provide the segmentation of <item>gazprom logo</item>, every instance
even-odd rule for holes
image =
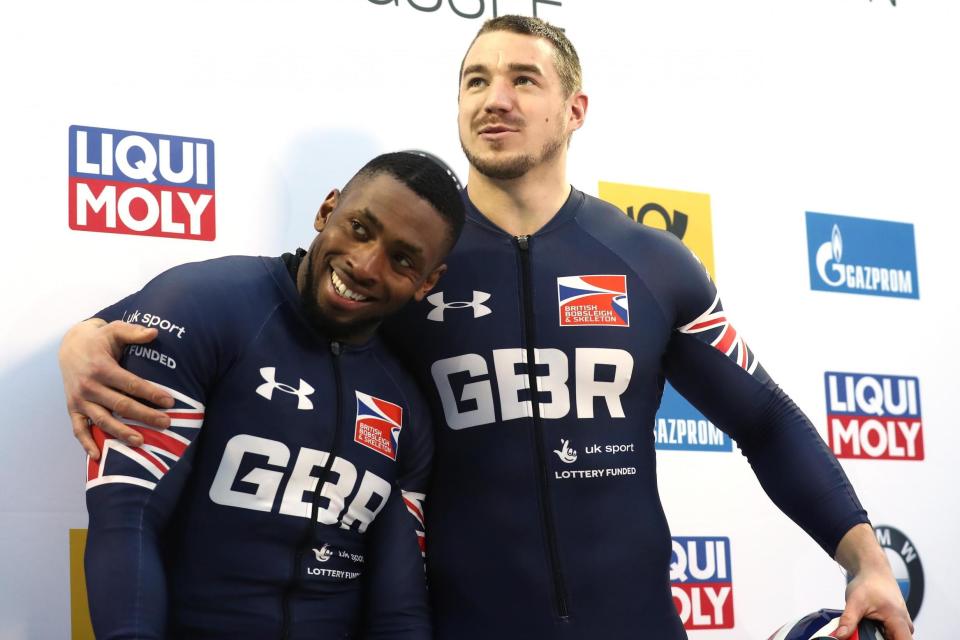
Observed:
[[[913,224],[807,212],[806,217],[811,288],[816,290],[919,299],[919,289]]]
[[[719,429],[682,396],[667,382],[665,384],[660,406],[656,415],[653,429],[655,448],[661,450],[732,452],[732,441],[728,435]]]

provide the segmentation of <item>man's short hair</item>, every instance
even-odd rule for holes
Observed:
[[[582,89],[582,70],[578,55],[573,45],[561,29],[539,18],[517,15],[505,15],[487,20],[476,34],[467,51],[481,35],[496,31],[503,31],[543,38],[552,44],[555,50],[554,63],[566,97]],[[463,65],[462,61],[460,71],[462,79]]]
[[[380,174],[388,174],[401,182],[434,208],[448,226],[449,249],[455,244],[464,226],[465,210],[460,183],[450,168],[425,152],[405,151],[382,154],[372,159],[359,170],[343,189],[344,194],[360,179],[373,177]]]

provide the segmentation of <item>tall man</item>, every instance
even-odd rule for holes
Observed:
[[[438,421],[436,465],[430,511],[430,574],[437,635],[441,638],[676,639],[686,637],[671,600],[668,573],[671,541],[657,492],[651,427],[665,378],[735,439],[774,501],[852,574],[840,638],[865,614],[883,621],[891,640],[910,639],[911,623],[888,565],[848,480],[809,422],[772,381],[727,320],[715,288],[699,262],[671,235],[634,224],[613,207],[571,188],[565,175],[570,135],[583,124],[588,107],[576,51],[561,31],[536,19],[504,15],[485,24],[469,47],[461,67],[458,119],[462,146],[470,162],[467,226],[449,261],[451,269],[442,290],[404,311],[400,319],[385,326],[430,388]],[[124,434],[103,406],[149,419],[157,417],[112,389],[152,398],[157,392],[103,364],[106,345],[136,338],[128,328],[97,333],[87,326],[65,344],[65,376],[70,410]],[[620,456],[575,454],[579,444],[619,445]],[[74,419],[74,431],[88,449],[93,449],[80,419]]]

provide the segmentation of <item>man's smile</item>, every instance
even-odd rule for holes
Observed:
[[[336,270],[331,267],[331,281],[334,290],[340,297],[357,302],[365,302],[370,300],[371,298],[354,291],[345,284],[340,276],[338,275]]]

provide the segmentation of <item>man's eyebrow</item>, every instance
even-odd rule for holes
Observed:
[[[539,65],[524,63],[510,63],[507,68],[512,72],[519,73],[528,73],[543,76],[543,72]],[[474,73],[489,75],[489,71],[485,64],[473,64],[464,68],[462,74],[462,78]]]
[[[365,207],[358,212],[361,218],[368,223],[378,231],[382,232],[384,228],[383,224],[375,214],[370,209]]]
[[[397,245],[404,251],[413,255],[420,256],[423,252],[422,248],[416,245],[414,245],[402,240],[398,240]]]
[[[542,76],[543,72],[539,65],[533,64],[515,63],[511,63],[508,67],[511,72],[528,73]]]
[[[473,64],[464,68],[462,72],[462,77],[475,73],[488,74],[488,70],[486,66],[482,64]]]
[[[368,208],[363,208],[358,213],[361,219],[380,232],[384,231],[384,226],[381,220]],[[422,247],[412,244],[403,240],[397,240],[396,243],[402,250],[413,255],[419,256],[424,253]]]

